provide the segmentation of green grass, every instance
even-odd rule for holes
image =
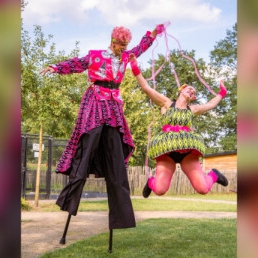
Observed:
[[[137,223],[136,228],[114,230],[113,241],[113,254],[108,253],[109,231],[74,243],[44,254],[40,258],[74,257],[79,258],[104,258],[108,257],[117,258],[143,258],[147,257],[152,258],[165,258],[169,257],[178,258],[229,258],[236,257],[236,237],[237,219],[180,219],[171,218],[167,219],[148,219]],[[140,197],[132,197],[133,206],[135,211],[217,211],[236,212],[237,208],[236,201],[236,194],[214,195],[210,194],[205,196],[199,195],[170,196],[162,197],[151,197],[147,199]],[[108,211],[108,204],[106,200],[83,199],[80,204],[79,211]],[[41,211],[60,211],[59,207],[53,203],[49,204],[39,202]],[[222,201],[217,203],[211,202],[205,202],[209,200],[218,200]],[[233,203],[222,203],[224,201],[233,201]]]
[[[225,211],[234,212],[238,209],[236,203],[233,204],[220,202],[218,203],[210,202],[206,202],[209,200],[236,201],[236,195],[230,194],[231,198],[229,195],[217,195],[210,199],[211,195],[205,197],[207,198],[199,197],[200,195],[190,195],[182,197],[183,196],[174,196],[175,199],[161,198],[163,197],[143,199],[145,198],[132,198],[133,207],[135,211],[198,211]],[[107,200],[93,200],[95,199],[87,200],[82,199],[80,203],[78,211],[80,212],[89,211],[108,211],[108,204]],[[41,204],[39,200],[39,205],[42,211],[53,212],[61,210],[55,203],[42,203]],[[180,200],[176,199],[180,197]],[[192,200],[188,200],[189,197]]]
[[[220,203],[206,203],[200,201],[186,200],[170,200],[151,199],[147,200],[133,200],[133,206],[135,211],[147,211],[145,210],[152,211],[224,211],[235,212],[236,210],[236,205]]]
[[[33,209],[32,208],[29,203],[30,202],[28,202],[23,198],[21,198],[21,210],[25,211],[29,211]]]
[[[137,223],[137,228],[114,230],[113,241],[113,254],[108,254],[108,245],[109,233],[103,233],[93,237],[88,238],[52,252],[45,253],[41,258],[75,257],[78,258],[104,258],[108,257],[117,258],[139,258],[146,257],[165,258],[169,257],[178,258],[231,258],[236,257],[236,219],[170,219],[150,219]]]
[[[164,197],[179,198],[192,198],[196,199],[213,200],[217,200],[232,201],[236,201],[237,199],[237,194],[235,193],[228,193],[224,194],[216,193],[209,193],[205,195],[198,194],[194,194],[176,195],[164,195]],[[149,197],[151,198],[156,195],[154,195],[153,194]]]

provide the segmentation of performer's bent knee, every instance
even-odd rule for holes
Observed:
[[[169,188],[160,187],[162,188],[155,186],[155,190],[153,191],[155,194],[160,196],[165,194],[169,189]]]
[[[204,195],[207,194],[210,190],[207,186],[205,186],[196,188],[194,189],[198,192],[197,193]]]
[[[155,191],[154,193],[159,196],[161,196],[165,194],[167,192],[165,191],[166,192],[162,191]]]

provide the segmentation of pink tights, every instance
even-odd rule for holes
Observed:
[[[218,177],[217,176],[214,171],[211,170],[205,177],[206,183],[207,181],[208,192],[209,192],[215,182],[217,182]]]
[[[217,182],[218,177],[217,176],[212,170],[206,175],[204,175],[207,186],[206,191],[202,193],[208,193],[212,187],[215,182]],[[155,177],[150,177],[148,180],[148,187],[155,193],[156,193],[155,182]],[[169,181],[168,183],[170,183]]]
[[[155,193],[156,193],[155,190],[155,177],[150,177],[148,180],[148,187]]]

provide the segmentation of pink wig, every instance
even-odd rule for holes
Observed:
[[[111,37],[113,42],[120,42],[126,44],[127,44],[131,41],[132,37],[130,30],[126,28],[121,26],[122,27],[115,27],[112,32]]]

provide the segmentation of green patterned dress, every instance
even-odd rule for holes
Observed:
[[[162,124],[161,131],[152,138],[149,144],[148,149],[148,158],[154,159],[164,154],[167,154],[173,151],[176,151],[182,153],[186,152],[190,150],[198,155],[204,155],[205,151],[205,147],[203,139],[201,135],[196,133],[191,130],[192,126],[192,121],[193,115],[189,107],[186,109],[180,109],[175,107],[175,100],[172,105],[162,117],[161,124]],[[164,131],[164,128],[168,128],[173,126],[173,129]]]

